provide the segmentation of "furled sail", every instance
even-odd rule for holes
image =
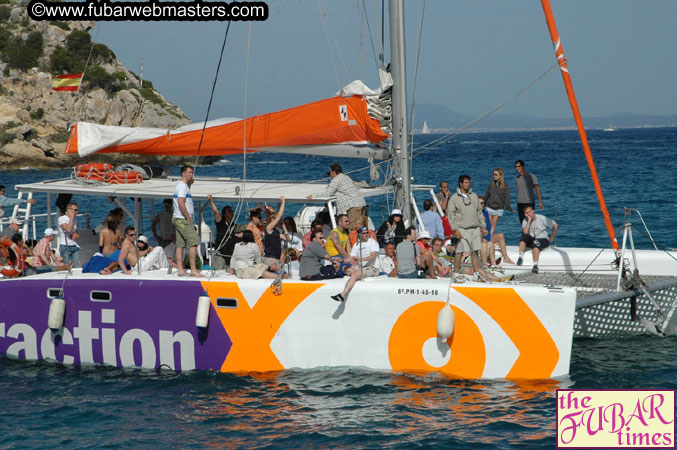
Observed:
[[[365,92],[361,95],[342,91],[341,95],[288,109],[244,119],[223,119],[207,122],[199,153],[200,157],[242,153],[244,146],[244,134],[246,128],[247,140],[246,145],[247,151],[266,151],[334,156],[385,159],[388,155],[384,146],[378,144],[387,139],[390,125],[381,107],[378,114],[371,113],[370,98],[381,101],[384,94],[382,88],[377,91]],[[77,153],[82,156],[98,153],[126,153],[156,155],[197,155],[203,130],[204,123],[195,123],[173,130],[154,128],[137,128],[100,125],[79,121],[71,127],[66,153]]]

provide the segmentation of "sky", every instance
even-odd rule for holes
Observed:
[[[279,110],[332,96],[338,89],[354,79],[362,79],[369,87],[378,88],[377,65],[371,43],[380,51],[381,29],[380,0],[269,0],[269,19],[263,22],[231,22],[209,119],[247,116]],[[512,97],[555,64],[555,56],[539,0],[405,0],[408,78],[408,93],[411,99],[416,82],[416,103],[440,103],[463,115],[479,116]],[[677,114],[677,1],[669,0],[551,0],[552,6],[581,111],[584,116],[603,116],[623,112],[646,114]],[[138,74],[143,58],[143,74],[170,102],[180,105],[193,121],[204,121],[227,22],[98,22],[91,36],[110,47],[124,65]],[[504,108],[501,112],[547,118],[568,118],[570,112],[559,70],[555,72]],[[418,32],[424,3],[418,74],[414,77]],[[386,27],[386,61],[390,60]]]

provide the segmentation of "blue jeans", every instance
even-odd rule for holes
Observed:
[[[80,266],[79,256],[79,252],[80,248],[76,245],[59,245],[59,250],[60,254],[63,258],[63,263],[67,266],[71,261],[74,269]]]
[[[398,278],[409,279],[418,279],[419,277],[416,269],[412,272],[407,274],[403,274],[399,273],[397,275]]]

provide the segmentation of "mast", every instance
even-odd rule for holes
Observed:
[[[603,194],[593,157],[589,146],[586,132],[583,124],[566,61],[549,0],[541,0],[546,20],[551,36],[557,60],[559,64],[565,87],[582,144],[591,175],[609,236],[613,248],[618,251],[619,247]]]
[[[392,98],[392,109],[393,113],[392,128],[392,150],[395,163],[395,200],[398,207],[402,210],[404,222],[411,225],[411,176],[410,163],[408,151],[407,97],[406,82],[405,33],[404,24],[404,0],[389,0],[389,22],[391,65],[391,74],[393,79]]]

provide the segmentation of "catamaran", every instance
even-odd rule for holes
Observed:
[[[237,372],[270,371],[292,368],[351,366],[410,372],[436,372],[460,378],[550,378],[568,374],[573,336],[650,330],[658,334],[669,334],[674,321],[676,280],[663,277],[655,284],[645,284],[637,274],[635,286],[628,281],[645,256],[634,248],[628,233],[634,266],[616,246],[610,253],[599,252],[604,261],[617,261],[615,272],[625,288],[612,293],[570,283],[554,283],[538,278],[506,283],[484,283],[451,279],[421,280],[390,279],[384,276],[360,280],[344,303],[335,303],[329,296],[341,291],[345,280],[303,281],[297,279],[243,280],[223,271],[206,271],[206,279],[182,278],[169,269],[102,276],[76,270],[0,280],[0,354],[27,360],[52,360],[67,364],[99,364],[135,368]],[[351,83],[336,96],[292,109],[236,121],[214,121],[172,130],[109,127],[79,122],[72,126],[67,151],[84,155],[100,152],[188,155],[215,155],[261,151],[291,152],[386,160],[392,167],[393,176],[380,186],[361,186],[362,196],[391,195],[408,223],[415,223],[418,212],[411,191],[430,187],[411,184],[404,42],[404,0],[389,0],[391,70],[381,68],[379,89],[370,90],[360,82]],[[273,202],[283,194],[288,202],[304,203],[310,207],[326,206],[333,213],[334,198],[323,194],[327,185],[316,182],[299,182],[199,177],[190,191],[199,208],[211,193],[215,201],[244,203]],[[20,195],[47,194],[47,206],[56,193],[113,197],[140,229],[145,201],[171,196],[176,178],[153,178],[132,184],[78,178],[17,185]],[[571,278],[573,274],[596,275],[580,268],[591,249],[542,252],[542,267],[552,266],[550,272]],[[31,205],[15,209],[13,215],[28,219]],[[546,261],[547,253],[559,256],[561,268]],[[609,305],[621,305],[611,313],[595,311]],[[670,294],[656,300],[651,294],[659,289]],[[646,311],[659,311],[658,321],[646,316]],[[557,54],[564,73],[566,62]],[[549,3],[542,0],[548,17]]]

